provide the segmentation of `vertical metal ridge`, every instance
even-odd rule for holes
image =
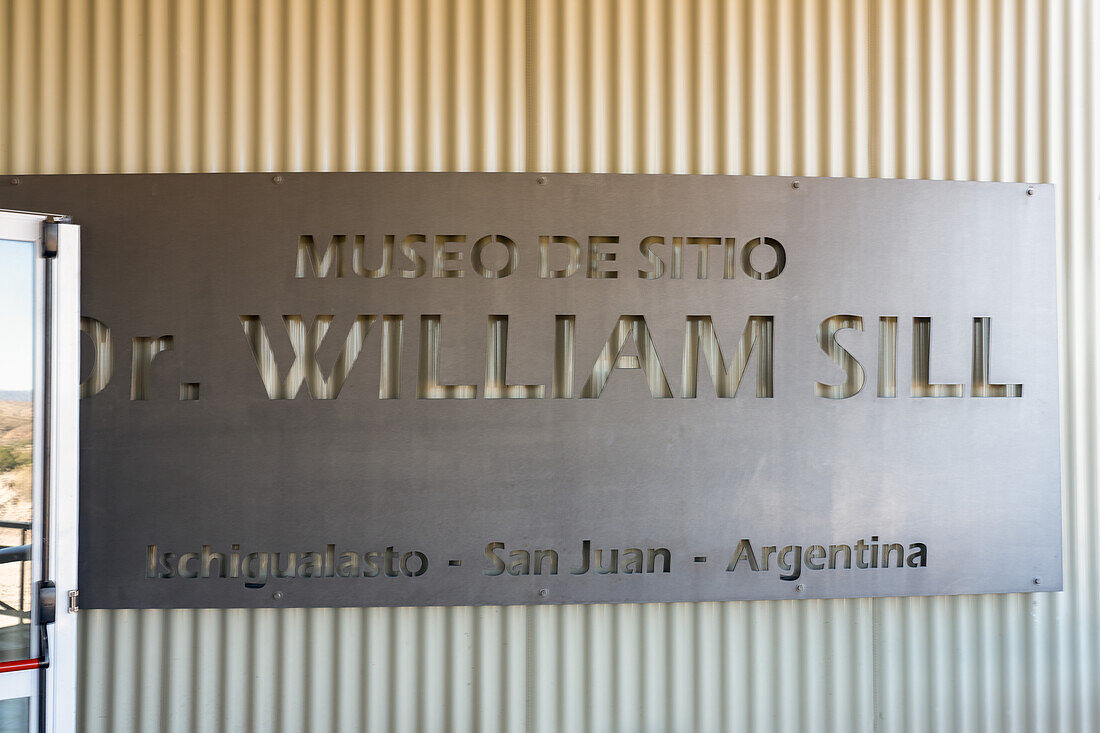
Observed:
[[[11,86],[14,67],[11,57],[13,44],[13,17],[14,11],[13,0],[0,0],[0,99],[8,100],[13,98]],[[12,139],[11,128],[11,105],[6,104],[0,111],[0,165],[5,172],[15,169],[11,154]]]

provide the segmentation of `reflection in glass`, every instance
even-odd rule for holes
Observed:
[[[34,265],[33,244],[0,240],[0,662],[30,657],[31,568],[30,555],[32,509],[33,363],[34,304]],[[2,726],[8,713],[16,710],[17,706],[0,711],[0,730],[8,730]]]
[[[24,697],[0,700],[0,733],[24,733],[30,730],[30,698]]]

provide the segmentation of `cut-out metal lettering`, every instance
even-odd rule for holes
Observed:
[[[666,269],[664,262],[652,248],[656,245],[663,245],[665,240],[663,236],[648,236],[639,241],[639,251],[649,262],[651,269],[637,269],[638,277],[644,279],[658,279],[662,277]]]
[[[339,234],[331,237],[322,255],[318,254],[313,235],[302,235],[298,237],[297,258],[295,272],[295,278],[307,278],[307,267],[314,277],[321,278],[327,277],[332,270],[336,277],[343,277],[345,273],[344,250],[347,235]]]
[[[786,255],[784,246],[777,240],[771,237],[757,238],[747,241],[742,250],[741,259],[743,271],[752,278],[760,280],[768,280],[776,278],[782,273],[786,265]],[[775,263],[771,269],[763,272],[756,269],[751,260],[751,255],[755,248],[761,245],[768,246],[774,251]]]
[[[587,277],[598,279],[618,279],[618,273],[615,269],[602,268],[601,264],[606,263],[610,265],[617,261],[617,252],[604,249],[608,246],[619,243],[619,236],[588,236],[588,252]]]
[[[843,383],[837,385],[815,382],[814,390],[815,396],[832,399],[844,399],[856,395],[863,387],[865,380],[865,372],[861,363],[837,341],[837,332],[846,329],[863,330],[862,317],[850,315],[833,315],[822,321],[817,332],[817,339],[820,349],[832,359],[834,363],[845,371],[846,377]]]
[[[400,271],[402,278],[411,279],[419,278],[425,274],[427,267],[427,262],[423,256],[415,249],[413,245],[427,243],[427,236],[423,234],[409,234],[402,239],[400,246],[401,254],[413,265],[412,269],[402,268]]]
[[[677,236],[672,238],[672,242],[670,246],[671,251],[670,260],[670,279],[682,279],[683,273],[683,237]]]
[[[963,385],[959,383],[939,383],[933,384],[929,382],[930,375],[929,371],[931,344],[932,322],[930,317],[913,317],[912,373],[910,393],[912,397],[963,397]]]
[[[722,246],[722,237],[687,237],[686,242],[689,246],[693,246],[697,247],[697,279],[707,279],[709,267],[709,250],[711,246]]]
[[[353,247],[353,270],[358,276],[373,279],[386,277],[390,274],[393,262],[395,241],[394,235],[388,233],[382,240],[379,266],[375,268],[366,267],[367,256],[365,251],[367,246],[365,235],[355,235]]]
[[[105,389],[112,379],[114,369],[115,353],[111,330],[108,326],[95,318],[85,316],[80,318],[80,329],[90,337],[93,349],[93,353],[91,361],[91,370],[87,378],[81,384],[81,397],[86,398],[97,394]]]
[[[593,366],[591,373],[581,392],[581,397],[588,399],[598,398],[604,389],[613,369],[641,369],[645,377],[651,396],[655,398],[669,398],[673,396],[659,359],[644,317],[639,315],[621,315]],[[638,351],[638,356],[620,354],[628,339],[632,339]]]
[[[440,380],[440,357],[442,334],[441,315],[422,315],[420,319],[420,335],[417,398],[422,399],[474,399],[477,395],[477,386],[473,384],[443,384]]]
[[[897,394],[896,382],[897,378],[897,316],[881,316],[879,320],[879,347],[878,370],[878,397],[887,398],[894,398]]]
[[[464,244],[467,236],[459,234],[451,234],[447,235],[436,235],[434,239],[433,256],[433,278],[462,278],[466,273],[461,269],[461,263],[465,258],[465,252],[461,250],[452,250],[447,247],[451,244]],[[456,267],[451,267],[452,263]]]
[[[484,236],[477,240],[472,248],[470,257],[471,265],[477,274],[487,279],[503,278],[513,274],[518,266],[518,249],[514,241],[502,234]],[[495,270],[484,263],[485,251],[492,244],[505,247],[506,259],[504,264]]]
[[[552,236],[541,235],[538,242],[539,255],[538,264],[538,277],[555,279],[571,277],[580,269],[581,249],[579,242],[571,236],[556,235]],[[568,259],[565,268],[551,269],[551,245],[561,245],[566,248]]]
[[[507,384],[508,315],[490,315],[488,319],[486,369],[484,397],[488,399],[542,399],[545,392],[545,386],[541,384],[517,385]]]
[[[295,399],[304,381],[313,399],[336,399],[356,362],[371,328],[378,319],[378,315],[358,315],[349,330],[342,348],[329,375],[324,376],[317,358],[317,354],[335,316],[322,314],[315,317],[307,330],[301,315],[284,315],[283,320],[294,354],[294,358],[283,379],[278,378],[280,371],[264,324],[258,315],[240,316],[240,321],[269,399]],[[401,333],[401,316],[386,317],[383,329],[379,398],[395,398],[399,392],[399,356]]]
[[[555,340],[554,365],[552,383],[552,397],[557,398],[574,398],[575,344],[576,317],[572,315],[556,315],[555,320]]]
[[[724,258],[723,275],[723,279],[729,280],[734,279],[736,271],[736,238],[725,238],[723,245]]]
[[[132,345],[131,393],[130,400],[149,400],[152,362],[158,354],[173,349],[173,336],[166,335],[158,338],[146,337],[134,337]]]
[[[1023,396],[1023,384],[990,383],[990,359],[991,319],[987,317],[974,317],[973,322],[972,371],[971,397],[1005,397],[1018,398]]]
[[[774,396],[773,364],[774,356],[773,336],[774,316],[749,316],[727,370],[725,361],[711,315],[687,316],[683,350],[681,397],[695,398],[697,394],[700,347],[718,398],[732,398],[736,396],[753,350],[757,349],[757,397],[769,398]]]

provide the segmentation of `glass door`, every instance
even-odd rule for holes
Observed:
[[[75,725],[75,621],[69,613],[68,591],[76,591],[76,461],[77,401],[79,229],[52,216],[0,212],[0,732],[70,730]]]

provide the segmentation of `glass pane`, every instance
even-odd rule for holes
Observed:
[[[32,511],[33,363],[34,329],[34,251],[32,243],[0,240],[0,661],[27,658],[31,655],[31,628],[30,623],[32,576],[30,548]],[[7,708],[0,712],[0,731],[6,730]]]
[[[0,733],[25,733],[30,730],[30,698],[23,697],[4,700],[0,700]]]

